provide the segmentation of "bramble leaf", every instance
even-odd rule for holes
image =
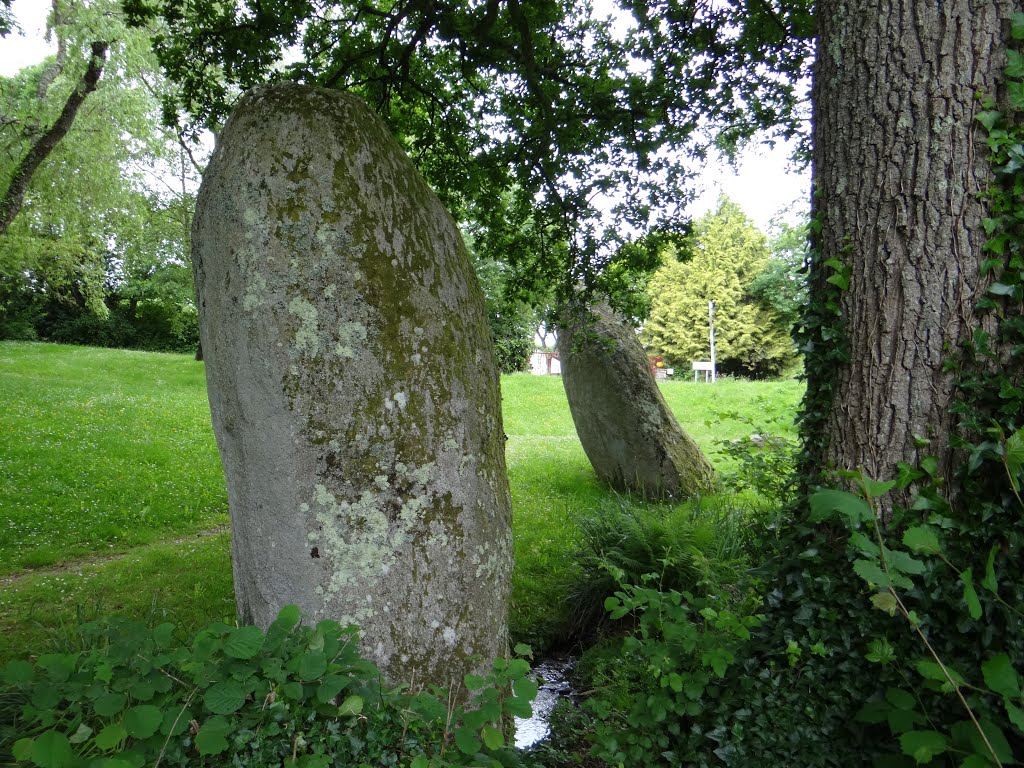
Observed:
[[[941,554],[942,550],[936,530],[933,527],[925,525],[910,527],[905,531],[902,541],[905,546],[912,551],[919,554]]]
[[[943,754],[947,749],[947,741],[944,735],[935,731],[910,731],[900,736],[900,743],[903,753],[913,758],[917,764],[926,764],[938,755]]]
[[[1014,669],[1010,660],[1006,654],[999,654],[987,660],[982,666],[982,672],[986,684],[992,691],[1007,697],[1019,697],[1021,693],[1020,681],[1017,673]]]
[[[982,614],[982,610],[979,599],[973,584],[973,578],[972,571],[969,567],[960,574],[960,580],[963,585],[963,595],[970,617],[976,620],[980,618]]]

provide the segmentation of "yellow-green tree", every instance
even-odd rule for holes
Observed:
[[[778,312],[760,302],[749,293],[749,286],[769,262],[771,252],[766,238],[734,202],[722,196],[716,209],[696,221],[691,258],[680,262],[673,247],[666,248],[662,265],[652,276],[648,286],[651,309],[640,338],[649,348],[675,366],[688,369],[692,361],[709,359],[709,300],[715,303],[716,356],[722,371],[759,377],[777,375],[795,359],[795,350],[786,321]]]

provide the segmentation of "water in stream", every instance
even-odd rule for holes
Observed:
[[[568,679],[577,661],[574,657],[567,656],[547,659],[538,664],[530,673],[540,684],[539,692],[533,704],[533,716],[528,719],[515,718],[515,746],[519,749],[526,749],[544,739],[550,733],[549,722],[550,715],[559,699],[573,695],[574,692]]]

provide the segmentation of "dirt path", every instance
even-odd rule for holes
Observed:
[[[45,576],[69,573],[81,574],[84,568],[102,565],[121,560],[141,551],[169,544],[181,544],[227,532],[229,525],[223,525],[182,536],[158,540],[121,552],[92,556],[66,561],[46,567],[28,569],[15,573],[0,577],[0,590],[9,588],[33,576]]]

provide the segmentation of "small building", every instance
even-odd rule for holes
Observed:
[[[530,360],[530,370],[532,374],[539,375],[561,375],[560,364],[557,352],[548,352],[540,350],[535,350],[532,354]]]

